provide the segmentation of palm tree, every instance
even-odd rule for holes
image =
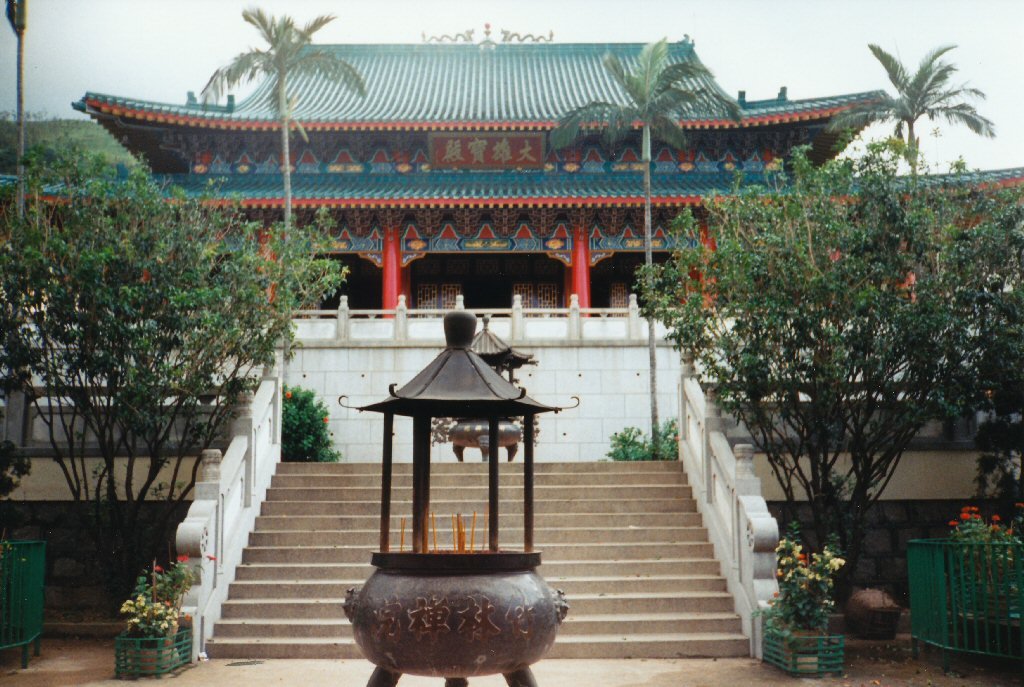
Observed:
[[[877,122],[896,122],[894,135],[902,140],[906,129],[906,157],[914,176],[917,172],[919,141],[915,133],[915,124],[922,116],[933,120],[942,118],[951,123],[964,125],[974,133],[988,137],[995,137],[993,122],[978,114],[974,106],[964,101],[974,98],[983,99],[987,97],[981,90],[964,85],[952,86],[948,83],[957,70],[956,66],[940,58],[958,46],[952,45],[942,46],[931,51],[923,59],[912,77],[900,61],[877,45],[869,44],[869,49],[884,68],[897,93],[897,97],[889,97],[854,108],[837,116],[830,124],[829,129],[858,129]]]
[[[685,147],[685,135],[680,125],[680,117],[695,105],[707,105],[724,109],[732,119],[739,119],[739,106],[715,87],[712,75],[696,58],[670,64],[667,38],[643,47],[634,71],[630,72],[614,54],[604,56],[604,66],[621,90],[624,98],[618,102],[594,101],[573,110],[562,116],[549,138],[555,148],[565,147],[576,139],[581,129],[603,126],[602,138],[609,149],[638,127],[642,130],[642,156],[644,203],[644,239],[645,263],[649,271],[653,263],[652,248],[651,187],[651,140],[655,138],[677,148]],[[654,317],[648,317],[649,380],[651,408],[651,435],[653,440],[659,428],[656,376],[657,372]],[[657,451],[657,442],[651,442]]]
[[[281,121],[282,166],[285,202],[284,220],[286,230],[290,228],[292,200],[289,139],[292,126],[296,127],[304,140],[309,140],[300,124],[292,120],[296,99],[288,96],[288,77],[318,77],[337,82],[363,96],[366,90],[362,77],[352,65],[327,51],[309,48],[313,34],[335,19],[333,15],[318,16],[299,30],[292,18],[287,16],[269,16],[259,9],[248,9],[242,12],[243,19],[257,29],[268,46],[264,49],[251,49],[236,56],[231,63],[214,72],[202,94],[205,101],[216,101],[226,91],[260,77],[268,77],[272,80],[273,106]]]

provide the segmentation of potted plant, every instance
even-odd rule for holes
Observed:
[[[120,611],[127,623],[126,630],[115,639],[116,677],[158,676],[171,671],[191,661],[192,641],[191,619],[180,611],[183,597],[192,586],[193,572],[187,556],[181,556],[165,569],[154,562],[151,569],[139,575],[131,597],[122,604]]]
[[[766,609],[760,612],[764,620],[764,660],[792,674],[838,673],[842,671],[843,663],[844,640],[842,635],[828,635],[828,620],[835,603],[832,598],[835,575],[846,562],[838,556],[836,544],[832,540],[818,553],[805,554],[801,545],[798,525],[792,523],[776,548],[779,591]]]

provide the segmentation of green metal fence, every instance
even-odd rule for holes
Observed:
[[[943,667],[949,669],[948,650],[1024,660],[1024,641],[1021,612],[1024,607],[1024,545],[956,542],[948,540],[914,540],[908,544],[908,558],[913,648],[916,657],[919,641],[943,649]]]
[[[34,654],[39,656],[43,614],[43,597],[45,566],[45,541],[0,541],[0,650],[15,647],[22,647],[22,667],[27,669],[29,657],[29,646],[34,644]]]

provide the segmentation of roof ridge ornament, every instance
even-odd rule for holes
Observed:
[[[451,34],[444,34],[437,36],[428,36],[425,32],[421,32],[423,43],[472,43],[473,39],[474,29],[469,29],[462,32]]]
[[[547,35],[539,34],[514,32],[506,29],[501,29],[501,43],[552,43],[554,32],[550,29]],[[428,36],[425,32],[421,33],[423,43],[448,43],[452,44],[463,43],[473,43],[474,29],[468,29],[462,32]],[[491,23],[484,23],[483,38],[479,43],[481,48],[494,48],[497,44],[491,37]],[[689,36],[685,36],[684,42],[689,40]]]

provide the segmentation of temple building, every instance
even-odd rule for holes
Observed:
[[[363,98],[334,83],[312,79],[291,81],[290,94],[297,100],[294,115],[308,134],[308,143],[295,135],[291,150],[293,203],[298,221],[309,220],[317,209],[328,208],[336,222],[332,250],[352,270],[345,288],[352,309],[394,309],[401,294],[412,308],[450,308],[461,293],[469,308],[506,308],[518,294],[526,308],[565,307],[575,293],[582,308],[626,306],[636,267],[643,262],[643,192],[639,131],[611,151],[593,134],[562,150],[551,149],[547,137],[562,114],[596,99],[623,103],[625,97],[601,62],[610,52],[632,69],[642,44],[558,44],[505,32],[495,41],[488,30],[480,43],[460,34],[455,41],[376,45],[319,45],[352,64],[363,76],[369,93]],[[211,192],[238,201],[248,214],[267,223],[280,219],[284,203],[280,155],[280,128],[268,80],[240,103],[229,97],[226,105],[202,104],[191,93],[183,106],[89,92],[73,106],[95,118],[128,148],[146,158],[157,178],[195,195]],[[772,100],[748,100],[739,92],[740,121],[731,120],[720,106],[700,105],[679,114],[689,142],[685,150],[654,143],[652,154],[653,240],[655,255],[664,258],[675,245],[668,226],[680,210],[713,193],[729,193],[738,172],[755,179],[779,169],[793,146],[810,145],[815,161],[833,156],[836,137],[825,129],[836,113],[885,95],[879,91],[790,100],[784,86]],[[670,44],[670,61],[698,60],[692,40]],[[727,96],[714,81],[694,83]]]

